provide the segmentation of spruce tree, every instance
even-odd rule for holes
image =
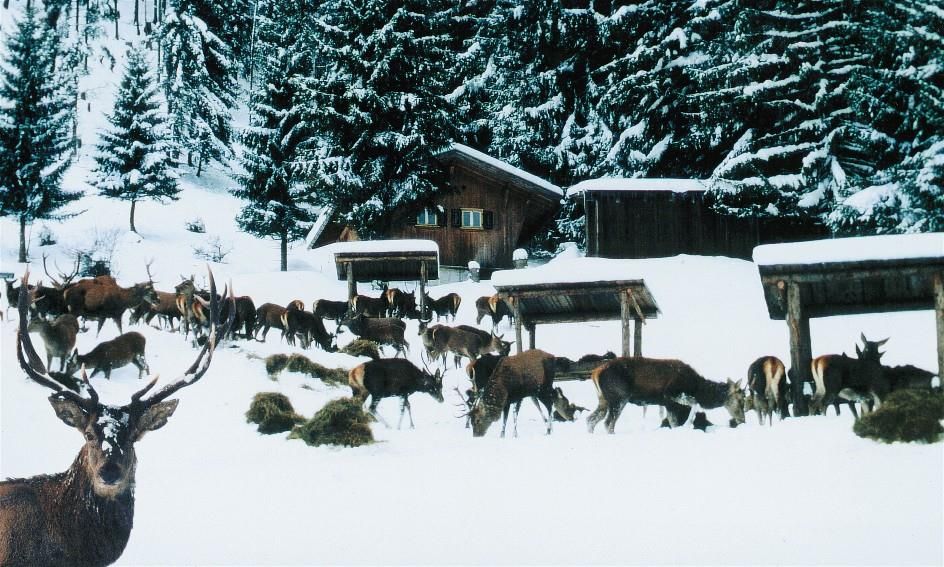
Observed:
[[[56,65],[59,54],[57,35],[47,28],[31,6],[27,6],[13,34],[6,41],[7,56],[0,71],[0,99],[7,101],[0,109],[0,212],[4,216],[16,216],[19,221],[19,262],[26,262],[26,226],[35,220],[62,218],[56,212],[66,204],[79,198],[81,194],[62,190],[61,181],[72,155],[71,123],[74,112],[74,98],[70,88],[73,82],[68,70]]]
[[[179,191],[174,170],[174,146],[170,143],[166,120],[157,97],[157,86],[152,79],[143,51],[133,47],[128,53],[126,69],[117,93],[114,110],[107,118],[111,126],[100,134],[101,141],[98,147],[97,166],[90,181],[96,185],[103,196],[131,202],[130,230],[136,233],[135,210],[137,202],[146,199],[161,201],[167,199],[176,200]]]
[[[259,67],[262,72],[250,102],[251,122],[241,134],[243,150],[239,160],[245,172],[236,175],[240,186],[232,191],[234,195],[249,202],[236,219],[241,229],[253,235],[277,239],[280,243],[280,270],[287,271],[287,244],[304,236],[311,221],[310,193],[300,182],[296,163],[299,147],[310,136],[310,127],[305,121],[297,90],[297,81],[311,73],[312,65],[307,41],[301,31],[294,5],[274,0],[260,3],[260,11],[257,15],[258,36],[257,51],[262,63]]]
[[[318,23],[317,73],[304,85],[315,134],[304,156],[305,173],[320,204],[335,206],[344,221],[353,225],[362,236],[370,236],[387,230],[390,209],[424,200],[445,188],[447,176],[434,157],[450,145],[456,131],[454,108],[446,97],[451,87],[447,78],[455,65],[448,34],[450,3],[443,0],[407,0],[403,2],[334,0],[323,3]]]

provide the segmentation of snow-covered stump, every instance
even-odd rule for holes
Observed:
[[[528,267],[528,261],[529,257],[527,251],[521,248],[519,248],[514,250],[513,255],[513,263],[515,269],[522,269]]]
[[[473,260],[468,262],[469,277],[472,281],[477,283],[480,282],[480,265],[477,261]]]

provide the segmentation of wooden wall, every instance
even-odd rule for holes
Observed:
[[[755,218],[739,218],[715,213],[704,201],[705,194],[701,192],[676,193],[668,191],[595,191],[586,194],[587,241],[588,255],[613,258],[640,258],[673,256],[679,254],[718,255],[750,259],[753,248],[759,244],[823,238],[828,234],[823,229],[785,220],[761,221]]]
[[[451,167],[450,184],[453,191],[444,194],[433,201],[432,206],[441,206],[446,212],[446,227],[412,226],[410,219],[415,218],[416,212],[412,210],[395,213],[389,238],[416,238],[434,240],[440,247],[440,263],[444,265],[465,267],[470,260],[478,261],[484,270],[513,267],[512,256],[514,249],[523,246],[532,235],[532,228],[556,210],[557,204],[532,192],[504,183],[500,183],[461,163],[453,163]],[[474,208],[492,212],[494,221],[491,229],[466,229],[452,226],[450,210],[462,208]]]

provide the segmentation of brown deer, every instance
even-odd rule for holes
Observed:
[[[502,422],[501,437],[505,436],[507,419],[510,408],[514,405],[513,435],[517,438],[517,418],[522,401],[530,396],[547,424],[546,433],[551,434],[553,425],[552,413],[558,398],[553,385],[555,356],[537,349],[532,349],[516,355],[505,357],[500,360],[479,394],[469,415],[471,419],[474,438],[484,436],[491,424],[501,416]],[[541,403],[547,409],[547,415],[545,418]]]
[[[856,345],[857,358],[854,359],[845,355],[825,355],[815,358],[811,364],[815,392],[810,403],[810,411],[813,415],[824,413],[825,407],[841,399],[851,402],[861,402],[865,412],[872,403],[878,406],[891,389],[890,379],[887,377],[880,362],[883,352],[878,351],[889,339],[878,341],[868,341],[864,334],[860,334],[863,344],[863,349]],[[858,417],[854,407],[850,402],[854,416]]]
[[[426,294],[426,302],[429,309],[436,314],[437,322],[443,317],[454,320],[461,303],[461,297],[456,293],[449,293],[439,298],[435,299]]]
[[[28,333],[38,332],[44,342],[46,351],[46,368],[51,368],[51,359],[57,356],[60,360],[60,372],[65,370],[68,357],[74,349],[79,328],[78,320],[72,315],[64,313],[51,322],[44,319],[38,318],[31,320],[27,328]]]
[[[363,403],[370,397],[369,412],[388,427],[387,423],[375,412],[380,400],[386,397],[401,397],[401,407],[398,430],[401,426],[404,412],[408,412],[410,428],[414,428],[409,400],[410,395],[416,392],[425,392],[441,403],[445,400],[442,394],[442,375],[438,369],[433,375],[427,369],[421,370],[408,360],[395,358],[374,360],[363,363],[349,371],[349,382],[354,398]]]
[[[498,326],[502,319],[508,317],[510,321],[513,316],[511,309],[508,306],[497,294],[490,296],[483,296],[478,298],[475,303],[477,312],[476,325],[480,324],[482,319],[487,315],[491,318],[493,324],[493,328]]]
[[[235,309],[234,324],[230,327],[229,338],[235,339],[239,330],[243,329],[243,337],[246,339],[251,339],[255,328],[257,311],[254,302],[250,296],[240,296],[234,298],[233,302]],[[221,310],[221,316],[224,320],[228,318],[229,307],[231,302],[222,303]]]
[[[385,317],[388,310],[388,305],[386,297],[382,296],[378,298],[374,298],[362,295],[356,295],[350,301],[351,312],[355,315],[363,315],[367,317],[380,318]]]
[[[503,335],[497,335],[477,328],[469,325],[459,325],[454,328],[475,334],[479,336],[482,342],[482,347],[479,354],[496,353],[505,356],[509,354],[512,342],[502,340]]]
[[[46,371],[30,340],[27,328],[27,303],[24,296],[19,303],[20,325],[17,337],[17,358],[22,369],[32,381],[55,392],[48,398],[58,418],[83,434],[85,442],[69,469],[62,473],[0,482],[0,565],[107,565],[117,561],[126,547],[133,525],[135,472],[137,462],[134,446],[146,433],[163,427],[177,408],[178,400],[168,398],[199,380],[209,368],[216,342],[215,329],[193,363],[179,379],[144,397],[155,386],[156,378],[132,396],[130,403],[120,406],[102,404],[84,372],[79,386],[71,389],[65,387]],[[24,284],[28,279],[28,272],[23,278]]]
[[[120,332],[123,332],[122,317],[126,310],[135,308],[144,303],[156,303],[158,298],[150,281],[136,284],[128,288],[121,287],[109,276],[82,280],[65,289],[62,296],[71,314],[98,321],[96,337],[100,332],[105,321],[109,319],[114,321]]]
[[[304,310],[304,303],[300,300],[294,300],[284,307],[271,303],[263,303],[256,311],[256,329],[254,335],[257,340],[265,341],[268,332],[270,328],[274,328],[284,331],[285,329],[282,322],[282,316],[286,310]],[[261,339],[258,336],[261,329],[262,334]]]
[[[669,427],[676,427],[685,423],[694,404],[706,409],[712,409],[724,406],[730,414],[734,425],[744,423],[744,404],[745,396],[739,384],[729,380],[725,383],[717,383],[704,378],[688,365],[678,360],[620,357],[603,364],[592,371],[591,376],[599,396],[599,406],[587,419],[588,429],[591,434],[597,423],[606,416],[607,433],[614,434],[615,424],[626,404],[663,406],[667,410]]]
[[[132,311],[129,322],[134,325],[143,319],[146,324],[150,325],[152,320],[157,317],[162,326],[167,326],[170,330],[174,330],[175,322],[178,322],[182,316],[177,304],[177,295],[173,293],[154,290],[158,301],[154,303],[142,303]]]
[[[106,379],[110,379],[111,371],[133,363],[139,370],[139,379],[149,372],[149,368],[145,359],[146,338],[138,332],[129,332],[118,336],[114,339],[100,343],[86,354],[80,355],[76,349],[68,359],[66,365],[66,373],[72,375],[81,368],[86,366],[95,368],[90,377],[94,377],[99,371],[103,372]]]
[[[336,325],[347,316],[350,304],[346,301],[335,301],[320,299],[314,302],[313,307],[313,313],[317,316],[323,319],[330,319],[334,320]]]
[[[382,317],[372,318],[362,314],[342,320],[338,327],[339,331],[342,326],[347,327],[355,336],[385,345],[393,346],[396,352],[394,356],[405,355],[409,349],[409,345],[404,337],[406,325],[403,321],[395,318],[386,318]]]
[[[748,402],[757,413],[760,424],[763,425],[766,418],[772,427],[773,421],[773,412],[777,410],[782,420],[789,415],[788,406],[786,371],[784,363],[778,358],[774,356],[762,356],[749,365],[747,381]]]
[[[297,336],[303,348],[309,348],[312,342],[316,342],[324,351],[333,352],[337,350],[332,343],[333,336],[326,331],[322,319],[311,312],[298,309],[287,310],[282,314],[281,321],[284,329],[283,336],[289,344],[294,345]]]

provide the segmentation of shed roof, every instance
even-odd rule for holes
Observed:
[[[434,241],[426,240],[403,239],[399,240],[354,241],[333,244],[337,272],[339,280],[346,280],[348,276],[348,266],[353,266],[355,281],[362,282],[378,280],[385,281],[399,281],[420,280],[422,276],[422,267],[425,263],[426,280],[438,279],[439,257],[438,245]]]
[[[558,186],[551,183],[546,180],[484,153],[462,144],[454,143],[451,147],[438,155],[439,159],[460,159],[476,163],[479,167],[489,170],[497,177],[506,179],[523,188],[555,200],[559,199],[564,195],[564,191]]]
[[[944,233],[926,233],[922,234],[889,235],[821,240],[781,244],[762,245],[753,249],[753,261],[759,265],[785,265],[818,264],[828,262],[873,261],[905,259],[944,257]]]
[[[589,192],[611,191],[616,192],[638,192],[661,191],[680,193],[697,192],[705,192],[708,188],[708,180],[675,178],[629,178],[607,177],[586,180],[569,187],[566,195],[570,197]]]

